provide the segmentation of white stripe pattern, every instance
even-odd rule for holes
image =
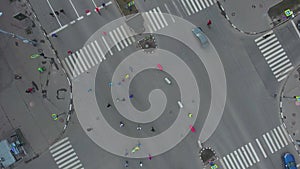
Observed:
[[[165,17],[161,11],[159,7],[157,7],[142,14],[143,17],[145,21],[148,31],[152,33],[161,29],[167,26],[168,26],[168,22],[166,21]]]
[[[51,154],[54,159],[54,160],[58,166],[59,169],[84,169],[73,148],[68,139],[68,137],[65,138],[53,144],[49,149]]]
[[[285,52],[273,31],[271,31],[254,40],[265,59],[277,81],[279,82],[286,78],[289,72],[294,68],[291,62],[288,58]]]
[[[105,52],[109,52],[110,55],[114,55],[110,47],[111,46],[116,46],[117,50],[120,51],[126,47],[133,44],[134,41],[135,43],[135,39],[130,31],[127,25],[121,25],[121,26],[109,32],[108,34],[112,40],[113,44],[109,45],[105,38],[102,35],[102,46],[100,46],[98,42],[100,40],[96,40],[85,46],[81,49],[78,50],[63,59],[62,63],[65,68],[68,75],[73,79],[96,65],[100,64],[103,60],[106,60]],[[165,22],[164,18],[162,22]]]
[[[187,15],[191,15],[196,13],[202,10],[215,4],[216,2],[216,0],[180,0],[181,3],[183,7],[187,14]]]

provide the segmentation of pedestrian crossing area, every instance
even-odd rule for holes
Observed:
[[[114,45],[119,52],[135,42],[135,39],[130,31],[128,26],[122,25],[115,29],[111,30],[100,38],[88,44],[81,49],[72,53],[63,60],[62,63],[66,69],[66,71],[72,80],[84,72],[106,60],[106,53],[107,51],[110,55],[114,55],[111,49]]]
[[[59,169],[84,169],[73,148],[68,139],[68,137],[65,138],[53,144],[49,149],[51,154],[54,159],[54,160],[58,166]]]
[[[257,138],[256,137],[255,142],[249,142],[249,143],[226,155],[220,159],[220,163],[222,164],[225,169],[245,169],[250,167],[259,162],[260,162],[259,154],[261,153],[264,158],[268,158],[267,157],[268,154],[272,154],[277,151],[291,143],[291,140],[284,126],[282,125],[281,125],[263,134],[262,137]]]
[[[168,24],[165,17],[161,11],[160,7],[157,7],[150,10],[147,12],[142,13],[142,15],[146,24],[146,27],[150,33],[156,32],[157,31],[167,26],[168,26]],[[175,22],[174,19],[173,22]]]
[[[287,77],[289,72],[294,68],[291,62],[287,56],[285,52],[273,31],[271,31],[256,39],[254,40],[265,59],[270,68],[278,82],[279,82],[286,78]]]
[[[196,13],[202,10],[215,4],[216,2],[216,0],[179,0],[184,9],[188,15],[191,15]]]

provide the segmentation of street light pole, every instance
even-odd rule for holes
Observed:
[[[27,39],[23,37],[10,32],[5,31],[1,29],[0,28],[0,33],[2,33],[8,35],[9,35],[9,36],[22,41],[24,43],[28,44],[28,43],[34,46],[38,45],[37,44],[37,42],[30,40]]]

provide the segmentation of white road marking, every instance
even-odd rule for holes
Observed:
[[[153,10],[152,10],[158,20],[159,24],[160,22],[161,28],[164,28],[165,26],[162,22],[162,21],[159,15],[157,10],[156,9],[155,7]]]
[[[234,165],[232,160],[231,159],[229,155],[227,155],[227,158],[229,162],[233,169],[236,169],[235,165]]]
[[[157,9],[158,13],[161,17],[163,21],[165,26],[168,26],[168,24],[166,20],[159,7],[155,8]]]
[[[99,63],[95,56],[98,54],[94,53],[90,46],[90,44],[88,44],[87,47],[91,57],[93,60],[93,62],[94,60],[97,65]]]
[[[76,14],[79,19],[80,17],[76,9],[71,0],[69,0],[70,3]]]
[[[107,42],[103,36],[102,35],[102,39],[110,54],[110,55],[114,55],[113,54]],[[104,55],[103,54],[103,56],[104,56]]]
[[[249,166],[241,150],[242,149],[238,149],[238,152],[239,154],[242,158],[244,165],[245,163],[246,168],[250,167]]]
[[[161,28],[156,19],[155,18],[155,17],[152,11],[149,11],[149,14],[154,21],[158,30],[162,29]]]
[[[113,35],[111,31],[110,30],[109,34],[111,38],[112,39],[114,44],[117,48],[118,51],[122,51],[121,50],[118,44]]]
[[[175,20],[168,7],[167,4],[164,4],[165,7],[169,14],[169,15],[171,18],[174,24],[175,22]]]
[[[240,168],[235,158],[233,153],[230,153],[230,155],[232,158],[235,165],[238,169],[240,169]]]
[[[80,48],[79,52],[82,57],[87,65],[88,69],[91,68],[90,64],[87,59],[85,55],[83,50],[81,49]]]
[[[50,8],[56,19],[60,26],[61,28],[62,26],[62,25],[57,16],[55,13],[55,12],[50,3],[49,0],[47,0],[47,2]],[[51,35],[50,34],[50,36],[51,36]]]
[[[266,134],[268,139],[270,142],[272,146],[272,147],[276,153],[277,149],[276,146],[274,144],[273,140],[268,132]]]
[[[125,36],[125,38],[131,46],[132,43],[128,35],[123,26],[122,24],[121,27],[120,27],[122,31]]]
[[[94,53],[96,57],[97,55],[97,57],[101,63],[102,61],[102,59],[98,51],[95,46],[94,42],[97,42],[95,41],[91,43],[92,49],[93,49],[93,53]],[[97,63],[98,65],[98,62]]]
[[[258,162],[260,161],[258,157],[256,152],[255,151],[255,150],[252,145],[253,144],[249,143],[249,146],[252,152],[252,155],[253,153],[257,163]]]
[[[148,12],[145,12],[145,14],[147,17],[149,21],[151,26],[152,26],[154,31],[158,31],[157,30],[151,18],[150,17]],[[148,29],[150,30],[151,33],[152,31],[152,29]]]
[[[191,14],[184,1],[185,0],[181,0],[182,4],[186,11],[188,15],[192,15]]]
[[[237,161],[238,159],[240,166],[241,164],[242,169],[245,169],[244,165],[239,156],[237,152],[238,151],[234,151],[234,153],[237,158]]]
[[[267,159],[267,155],[260,142],[257,138],[256,140],[256,144],[257,143],[265,159],[266,157]]]
[[[294,20],[291,20],[291,22],[294,28],[295,29],[298,36],[300,39],[300,33],[298,29],[297,28],[296,23],[295,25]]]
[[[177,11],[181,18],[183,18],[183,16],[180,11],[178,7],[174,1],[172,1],[172,3]]]
[[[263,138],[267,145],[272,154],[274,153],[274,152],[268,140],[269,139],[267,139],[265,134],[263,134]]]
[[[251,158],[254,164],[256,163],[255,159],[254,159],[253,155],[250,150],[247,144],[245,146],[247,151]]]
[[[88,69],[85,64],[83,60],[82,61],[82,56],[81,55],[77,50],[76,53],[79,59],[81,64],[82,64],[85,71]]]
[[[101,56],[100,55],[100,60],[102,63],[101,55],[103,59],[106,60],[105,56],[103,52],[100,47],[100,46],[96,40],[95,43],[97,48],[100,52]]]
[[[124,46],[121,42],[120,38],[117,33],[116,30],[113,30],[113,32],[117,40],[117,43],[120,44],[121,48],[124,49]]]
[[[253,165],[247,153],[244,148],[245,147],[241,147],[242,151],[246,158],[249,165],[250,166],[252,166]]]
[[[93,66],[96,64],[94,63],[92,58],[91,57],[91,56],[86,47],[85,45],[83,48],[83,50],[84,50],[87,57],[92,65]],[[88,45],[87,44],[87,46],[88,46]]]
[[[227,168],[224,163],[221,157],[219,160],[224,169],[228,169]],[[224,158],[224,157],[223,156],[223,158]]]
[[[282,124],[281,126],[280,126],[282,130],[289,142],[291,142],[290,138],[286,130]]]
[[[121,37],[121,41],[126,45],[124,46],[128,47],[128,44],[126,40],[125,41],[126,37],[125,38],[121,32],[120,28],[118,26],[117,31],[118,33]],[[125,34],[125,36],[126,36],[126,35]]]
[[[68,57],[74,68],[77,74],[76,76],[78,76],[80,73],[75,62],[74,61],[72,57],[74,57],[74,54],[70,55]]]
[[[275,141],[275,143],[279,151],[281,148],[281,146],[280,146],[278,141],[273,131],[272,130],[270,131],[274,141]]]

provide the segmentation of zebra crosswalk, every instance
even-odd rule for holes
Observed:
[[[71,144],[67,137],[53,144],[49,149],[51,154],[54,159],[54,160],[58,166],[59,169],[84,169],[84,168],[81,163],[73,149]]]
[[[267,154],[272,154],[277,151],[291,143],[291,141],[287,132],[283,125],[281,125],[267,132],[262,135],[262,138],[256,138],[254,143],[249,142],[249,143],[226,155],[220,159],[221,166],[222,164],[225,169],[245,169],[250,167],[259,162],[260,162],[260,159],[258,154],[256,151],[258,148],[262,154],[264,158],[267,158]],[[263,146],[263,145],[267,145],[267,149]],[[255,148],[256,145],[256,150]]]
[[[81,49],[78,50],[68,56],[62,60],[62,63],[66,69],[66,71],[71,78],[72,79],[76,78],[78,76],[84,72],[106,60],[106,52],[107,50],[110,55],[114,55],[110,47],[111,46],[115,46],[118,51],[120,51],[125,48],[131,45],[135,42],[135,39],[132,34],[128,27],[124,25],[121,25],[115,29],[108,32],[108,36],[106,37],[102,36],[101,39],[98,39],[88,44]],[[113,44],[109,44],[107,39],[110,38]]]
[[[157,7],[152,9],[147,12],[142,13],[142,15],[144,19],[148,30],[152,33],[161,29],[167,26],[168,26],[168,22],[166,20],[159,7]]]
[[[196,13],[206,8],[215,4],[216,2],[216,0],[180,0],[180,2],[188,15],[191,15]]]
[[[265,59],[270,68],[278,82],[279,82],[286,78],[287,77],[289,72],[294,68],[291,62],[287,56],[285,52],[273,31],[271,31],[256,39],[254,40]]]

